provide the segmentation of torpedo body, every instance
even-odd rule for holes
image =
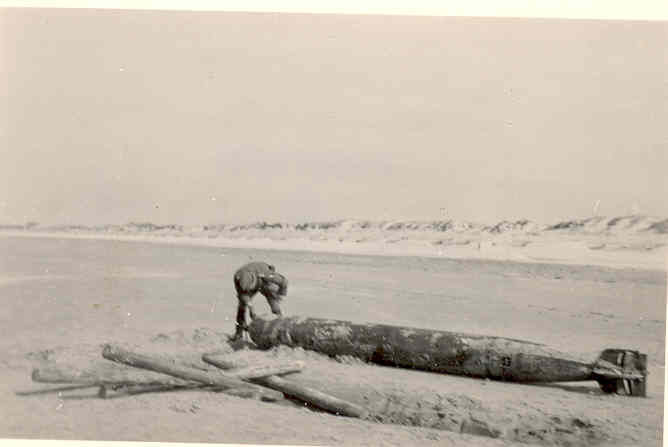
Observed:
[[[516,382],[564,382],[597,380],[604,391],[616,391],[631,395],[645,395],[646,356],[635,351],[615,349],[605,350],[598,359],[587,359],[559,352],[544,345],[515,339],[371,323],[359,324],[346,321],[292,316],[281,318],[256,318],[250,325],[249,332],[254,342],[261,348],[269,348],[280,344],[307,349],[332,356],[347,355],[378,364],[449,374]]]

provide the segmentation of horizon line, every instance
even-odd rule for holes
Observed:
[[[488,226],[493,224],[475,220],[451,218],[439,219],[380,219],[358,218],[337,218],[335,219],[307,220],[297,221],[261,219],[250,221],[233,221],[209,223],[201,223],[189,224],[173,222],[169,223],[158,223],[148,220],[130,220],[123,223],[102,223],[98,224],[76,223],[41,223],[32,219],[22,223],[0,223],[0,227],[12,226],[49,227],[68,226],[95,227],[137,225],[151,225],[159,227],[179,226],[183,227],[216,226],[222,225],[241,226],[261,224],[272,225],[280,224],[289,225],[317,224],[347,222],[369,222],[373,223],[398,222],[426,223],[445,222],[457,222]],[[616,216],[600,215],[592,215],[585,217],[575,217],[552,221],[554,224],[595,219],[652,218],[662,220],[668,217],[646,214],[625,214]],[[514,219],[500,219],[493,221],[497,224],[506,222],[515,223],[521,222],[534,223],[541,225],[551,225],[551,223],[543,222],[526,218],[516,218]]]

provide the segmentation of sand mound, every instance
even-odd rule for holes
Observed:
[[[129,377],[139,382],[147,382],[164,379],[165,375],[129,367],[111,362],[103,358],[101,354],[104,344],[80,344],[69,346],[59,346],[43,350],[27,353],[23,359],[14,363],[27,363],[32,368],[55,368],[71,372],[82,377],[102,376],[107,377]],[[201,360],[202,354],[214,350],[222,352],[233,352],[227,341],[228,335],[205,328],[201,328],[190,332],[178,331],[167,333],[160,333],[138,344],[118,343],[128,349],[157,356],[166,359],[173,359],[191,367],[203,370],[210,370],[215,369]]]
[[[521,401],[512,403],[487,402],[480,396],[473,397],[459,392],[447,392],[447,386],[439,386],[440,375],[378,366],[347,357],[332,358],[300,348],[279,346],[268,351],[246,350],[234,352],[227,357],[238,364],[251,364],[269,359],[286,361],[297,360],[303,361],[307,366],[301,374],[289,377],[294,381],[318,389],[324,390],[336,396],[366,407],[370,413],[369,419],[378,423],[421,427],[502,439],[515,442],[544,445],[590,445],[608,439],[603,421],[597,421],[582,413],[557,408],[551,411]],[[486,381],[448,376],[448,380],[475,383],[481,388],[505,385]]]

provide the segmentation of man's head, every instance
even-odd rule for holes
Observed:
[[[273,296],[283,297],[287,295],[287,291],[288,283],[287,279],[279,273],[274,272],[269,275],[263,275],[263,290],[270,292]]]

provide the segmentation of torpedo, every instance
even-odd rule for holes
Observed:
[[[525,383],[596,381],[604,392],[646,397],[647,355],[634,350],[622,349],[605,349],[593,360],[557,351],[542,344],[502,337],[465,334],[456,332],[367,323],[361,324],[345,321],[293,316],[280,318],[256,317],[249,326],[249,333],[254,343],[261,349],[267,349],[279,345],[303,348],[331,356],[347,355],[376,364],[494,380]]]

